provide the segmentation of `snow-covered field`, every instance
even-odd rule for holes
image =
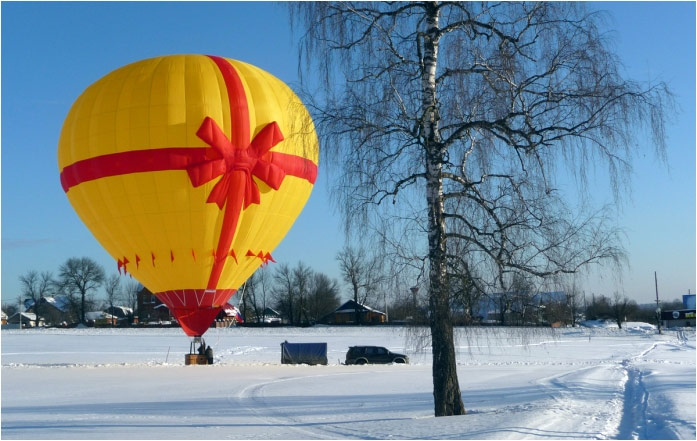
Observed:
[[[180,329],[142,329],[3,330],[1,334],[2,358],[2,438],[9,439],[390,439],[695,439],[695,331],[669,331],[660,336],[648,325],[632,324],[630,329],[590,328],[552,329],[468,328],[458,330],[457,343],[459,380],[468,416],[433,418],[430,349],[410,331],[397,327],[236,328],[211,330],[204,336],[215,351],[214,366],[184,366],[184,355],[190,343]],[[341,366],[348,345],[375,344],[410,355],[410,365]],[[280,365],[280,343],[284,342],[328,342],[329,366]]]

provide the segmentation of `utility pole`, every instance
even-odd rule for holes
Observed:
[[[419,286],[414,286],[410,288],[410,290],[412,294],[412,318],[415,322],[417,319],[417,294],[419,290]]]
[[[661,326],[661,311],[659,298],[658,291],[657,278],[657,274],[658,273],[654,272],[655,280],[656,299],[656,303],[657,307],[656,310],[658,329],[658,333],[662,335]]]

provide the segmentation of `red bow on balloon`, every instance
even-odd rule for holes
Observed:
[[[212,118],[206,116],[196,135],[212,147],[206,152],[207,160],[190,165],[187,170],[190,179],[194,187],[198,187],[222,175],[221,179],[214,186],[207,200],[208,203],[216,203],[222,211],[227,201],[229,205],[232,201],[245,209],[251,204],[260,204],[260,191],[252,176],[257,177],[275,190],[279,189],[286,174],[282,167],[271,162],[271,157],[267,154],[273,147],[284,139],[277,122],[272,122],[266,125],[247,146],[234,146],[224,133]]]

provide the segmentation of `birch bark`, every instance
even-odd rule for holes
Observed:
[[[452,322],[448,300],[446,246],[446,228],[444,214],[443,179],[443,167],[445,152],[442,145],[439,127],[436,75],[437,69],[439,34],[439,11],[436,3],[429,3],[426,8],[426,31],[423,37],[424,47],[422,82],[423,135],[426,169],[426,192],[428,216],[429,276],[429,304],[433,359],[432,366],[435,416],[464,415],[465,411],[457,377]]]

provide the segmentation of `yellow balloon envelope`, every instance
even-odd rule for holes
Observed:
[[[219,310],[258,267],[273,260],[271,253],[292,225],[310,195],[317,173],[319,146],[309,113],[292,90],[276,77],[252,65],[222,57],[201,55],[174,55],[143,60],[115,70],[87,88],[71,107],[61,133],[58,150],[61,184],[76,212],[101,244],[118,263],[119,272],[130,273],[168,306],[189,336],[202,336]]]

